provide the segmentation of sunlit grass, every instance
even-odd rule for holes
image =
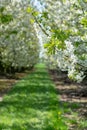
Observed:
[[[58,109],[58,102],[57,95],[55,89],[55,87],[51,80],[50,81],[49,75],[46,69],[45,65],[41,64],[35,66],[35,72],[32,73],[27,76],[16,84],[4,98],[2,102],[0,104],[0,130],[41,130],[67,130],[67,128],[63,120],[62,111],[59,107],[59,111]]]
[[[30,74],[25,77],[13,86],[9,93],[5,96],[2,102],[0,102],[0,130],[69,130],[71,126],[72,128],[78,130],[83,130],[87,128],[87,121],[82,119],[78,119],[78,114],[75,110],[79,108],[79,104],[67,102],[63,102],[59,100],[58,95],[56,92],[55,86],[53,82],[52,82],[48,73],[45,65],[43,64],[38,64],[37,66],[36,64],[34,71]]]

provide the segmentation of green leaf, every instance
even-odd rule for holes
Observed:
[[[12,15],[8,14],[9,15],[1,15],[0,18],[0,22],[6,24],[4,23],[8,23],[13,20],[13,19]]]
[[[28,7],[26,11],[28,12],[26,13],[32,13],[32,10],[34,10],[30,7]]]
[[[80,23],[86,27],[87,27],[87,18],[84,17],[81,21]]]

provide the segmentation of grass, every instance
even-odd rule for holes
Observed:
[[[68,128],[66,129],[71,130],[87,130],[87,99],[85,95],[85,97],[81,97],[80,95],[77,94],[81,94],[79,92],[79,85],[81,85],[80,87],[82,86],[84,91],[84,87],[85,83],[83,85],[81,84],[75,84],[75,82],[73,83],[74,82],[69,82],[69,80],[68,80],[66,75],[62,73],[56,73],[56,71],[54,70],[50,70],[50,72],[51,78],[56,85],[57,92],[59,97],[58,104],[58,112],[59,110],[59,105],[60,107],[60,111],[62,111],[62,117],[64,117],[60,120],[62,121],[66,124]],[[65,128],[61,130],[66,130]],[[60,106],[59,104],[60,102]]]
[[[62,106],[64,113],[64,114],[66,118],[67,119],[63,119],[66,121],[64,121],[68,126],[68,130],[75,130],[73,129],[78,130],[87,130],[87,117],[85,114],[85,117],[81,115],[80,116],[81,112],[79,112],[79,109],[81,109],[81,104],[79,103],[72,103],[68,102],[66,103],[62,102]]]
[[[58,103],[57,95],[56,93],[55,86],[51,80],[44,64],[39,64],[35,66],[35,71],[30,74],[21,80],[16,84],[13,87],[10,91],[4,98],[2,102],[0,102],[0,130],[67,130],[67,127],[64,122],[63,111]]]
[[[58,96],[58,95],[56,92],[55,86],[53,82],[51,80],[47,71],[46,66],[42,64],[37,64],[39,65],[36,65],[34,71],[30,74],[25,77],[13,86],[12,88],[6,96],[4,96],[4,98],[2,102],[0,102],[0,130],[70,130],[72,127],[72,130],[86,130],[87,128],[87,120],[78,118],[78,115],[77,110],[79,109],[80,105],[79,103],[76,103],[59,101]]]

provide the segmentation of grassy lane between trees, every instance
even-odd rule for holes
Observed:
[[[0,102],[0,130],[67,130],[67,127],[64,122],[65,119],[64,118],[62,112],[63,111],[61,107],[58,102],[57,94],[56,92],[54,83],[50,80],[50,77],[46,69],[45,65],[41,64],[39,64],[35,66],[35,71],[25,77],[13,86],[13,87],[7,95],[5,96],[4,97],[2,102]]]

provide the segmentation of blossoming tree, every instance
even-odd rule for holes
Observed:
[[[38,60],[39,54],[39,48],[38,39],[36,33],[35,34],[34,24],[32,21],[32,15],[27,12],[27,9],[29,5],[29,1],[18,1],[14,0],[10,1],[8,0],[2,0],[4,1],[0,1],[0,67],[3,68],[4,68],[4,70],[8,69],[12,67],[21,69],[23,67],[30,67],[34,65]]]
[[[55,60],[56,65],[64,71],[68,71],[68,75],[71,79],[76,80],[79,82],[81,82],[83,78],[87,75],[87,0],[79,1],[81,0],[62,0],[56,1],[58,0],[53,1],[51,0],[47,0],[45,1],[41,0],[41,2],[45,2],[44,7],[43,13],[38,17],[38,20],[41,24],[42,28],[44,28],[45,35],[46,33],[48,38],[49,36],[49,41],[46,45],[45,43],[45,47],[47,50],[47,54]]]

